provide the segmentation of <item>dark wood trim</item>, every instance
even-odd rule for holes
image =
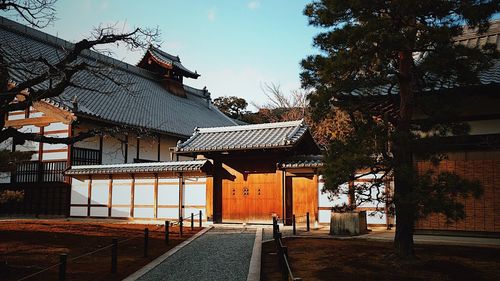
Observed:
[[[138,137],[136,137],[136,159],[140,159],[140,138]]]
[[[161,138],[158,134],[157,139],[158,142],[157,147],[157,161],[160,161],[161,155]]]
[[[128,141],[129,137],[126,133],[125,137],[125,141],[124,142],[125,146],[124,157],[124,163],[128,163]]]
[[[101,135],[99,135],[99,163],[102,164],[103,154],[103,136]]]
[[[39,146],[38,149],[38,161],[43,161],[43,142],[39,142],[38,145]],[[40,135],[44,135],[44,127],[42,126],[43,127],[39,127],[39,133]]]

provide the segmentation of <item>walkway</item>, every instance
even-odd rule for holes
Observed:
[[[214,228],[190,243],[154,268],[138,279],[147,281],[156,280],[182,280],[186,281],[223,280],[245,281],[248,275],[249,265],[252,254],[252,250],[255,237],[255,228],[250,229],[244,228]]]

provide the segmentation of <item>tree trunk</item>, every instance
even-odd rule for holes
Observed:
[[[415,215],[415,207],[413,203],[412,196],[414,181],[414,173],[412,159],[410,122],[413,113],[414,99],[414,93],[412,87],[412,75],[411,70],[413,62],[411,51],[401,51],[399,54],[399,72],[400,102],[400,120],[396,127],[395,135],[393,143],[394,147],[393,151],[395,164],[394,172],[395,184],[395,190],[394,197],[396,216],[397,221],[396,226],[396,233],[394,243],[396,254],[402,258],[410,258],[414,256],[413,245],[413,239]]]

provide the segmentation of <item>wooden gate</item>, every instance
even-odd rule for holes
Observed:
[[[222,216],[223,222],[238,222],[261,223],[269,223],[273,214],[281,214],[281,191],[280,178],[277,173],[260,173],[258,174],[250,174],[246,176],[246,180],[242,175],[238,175],[234,181],[224,180],[222,186]]]

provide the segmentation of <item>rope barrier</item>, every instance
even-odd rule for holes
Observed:
[[[76,260],[96,253],[110,248],[114,245],[113,244],[109,244],[105,246],[93,251],[86,253],[83,254],[79,256],[69,259],[68,262],[72,262]],[[18,281],[22,281],[27,280],[31,278],[49,270],[60,265],[61,265],[61,263],[57,263],[32,274],[29,275],[17,280]],[[142,238],[144,237],[142,236],[138,236],[136,237],[128,238],[124,240],[119,241],[118,244],[122,243],[122,244],[135,239]],[[163,228],[163,227],[164,226],[160,225],[155,229],[151,231],[157,231]]]

